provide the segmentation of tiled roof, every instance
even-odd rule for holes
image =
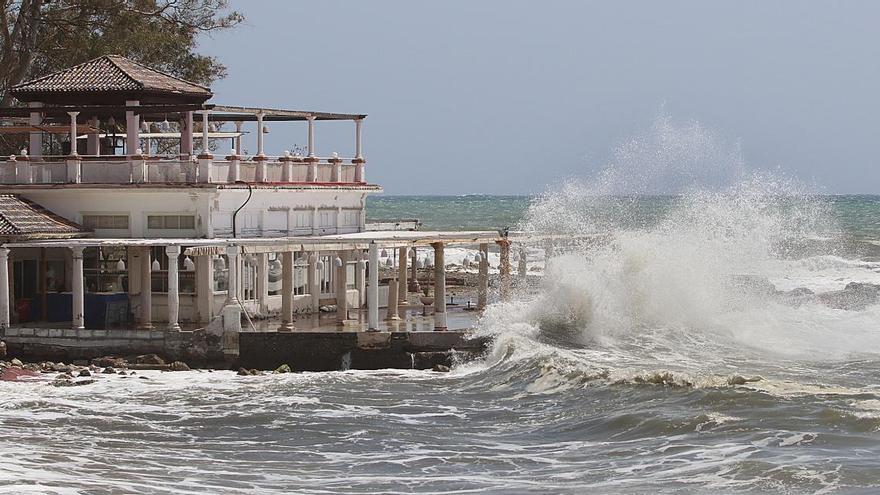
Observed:
[[[40,205],[22,197],[16,194],[0,194],[0,238],[30,239],[74,237],[89,233],[88,230],[77,224],[55,214]]]
[[[212,94],[209,88],[178,78],[143,65],[118,55],[106,55],[37,79],[16,85],[11,90],[12,95],[29,93],[104,92],[146,92],[210,97]]]

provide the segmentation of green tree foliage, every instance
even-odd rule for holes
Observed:
[[[233,27],[243,20],[241,14],[229,10],[226,0],[0,0],[4,7],[4,15],[0,20],[0,95],[0,106],[11,106],[16,102],[6,93],[11,86],[107,54],[119,54],[182,78],[207,85],[225,75],[225,68],[216,58],[198,54],[196,50],[199,35]]]

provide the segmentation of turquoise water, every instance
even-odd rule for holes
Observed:
[[[527,211],[530,203],[538,198],[527,196],[501,196],[485,195],[439,196],[377,195],[367,197],[367,220],[406,219],[420,219],[424,230],[494,230],[500,228],[517,226]],[[880,239],[880,195],[827,195],[819,198],[830,205],[833,218],[843,232],[860,239]],[[639,223],[650,223],[657,218],[674,202],[675,198],[668,196],[649,196],[636,198],[619,198],[619,203],[629,203],[639,208],[639,214],[630,220]]]

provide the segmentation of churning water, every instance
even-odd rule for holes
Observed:
[[[619,147],[614,162],[593,178],[567,183],[525,205],[519,226],[526,231],[567,234],[547,263],[545,277],[509,302],[491,305],[477,330],[496,339],[485,359],[460,365],[448,374],[412,371],[347,372],[237,377],[230,372],[144,373],[149,379],[114,376],[85,387],[55,388],[40,384],[0,383],[0,491],[56,493],[579,493],[756,492],[777,493],[872,492],[880,483],[880,337],[879,198],[819,196],[778,174],[755,173],[741,162],[739,150],[697,124],[681,124],[661,116],[649,132]]]

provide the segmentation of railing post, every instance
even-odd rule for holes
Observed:
[[[232,154],[231,154],[225,158],[230,162],[227,180],[230,184],[240,180],[240,155],[237,154],[237,150],[232,150]]]
[[[78,156],[70,156],[66,158],[67,174],[67,183],[82,183],[82,170],[81,166],[82,162]]]
[[[308,156],[302,160],[308,164],[307,179],[308,182],[318,182],[318,164],[319,158],[312,156]]]
[[[14,162],[15,182],[23,184],[32,183],[33,181],[32,173],[28,156],[24,154],[18,157],[11,155],[10,157],[10,161]]]
[[[131,168],[130,179],[130,183],[145,183],[149,182],[147,162],[140,149],[139,149],[131,156],[130,163],[130,170]]]
[[[337,183],[342,181],[342,169],[341,165],[342,161],[338,156],[339,153],[333,152],[331,158],[327,161],[332,165],[331,172],[331,182]]]
[[[290,151],[285,151],[283,156],[279,157],[279,161],[281,164],[282,169],[281,174],[281,182],[292,182],[293,174],[293,159],[290,155]]]
[[[259,155],[259,154],[252,159],[256,162],[255,182],[266,182],[268,174],[267,173],[267,157],[264,155]]]

